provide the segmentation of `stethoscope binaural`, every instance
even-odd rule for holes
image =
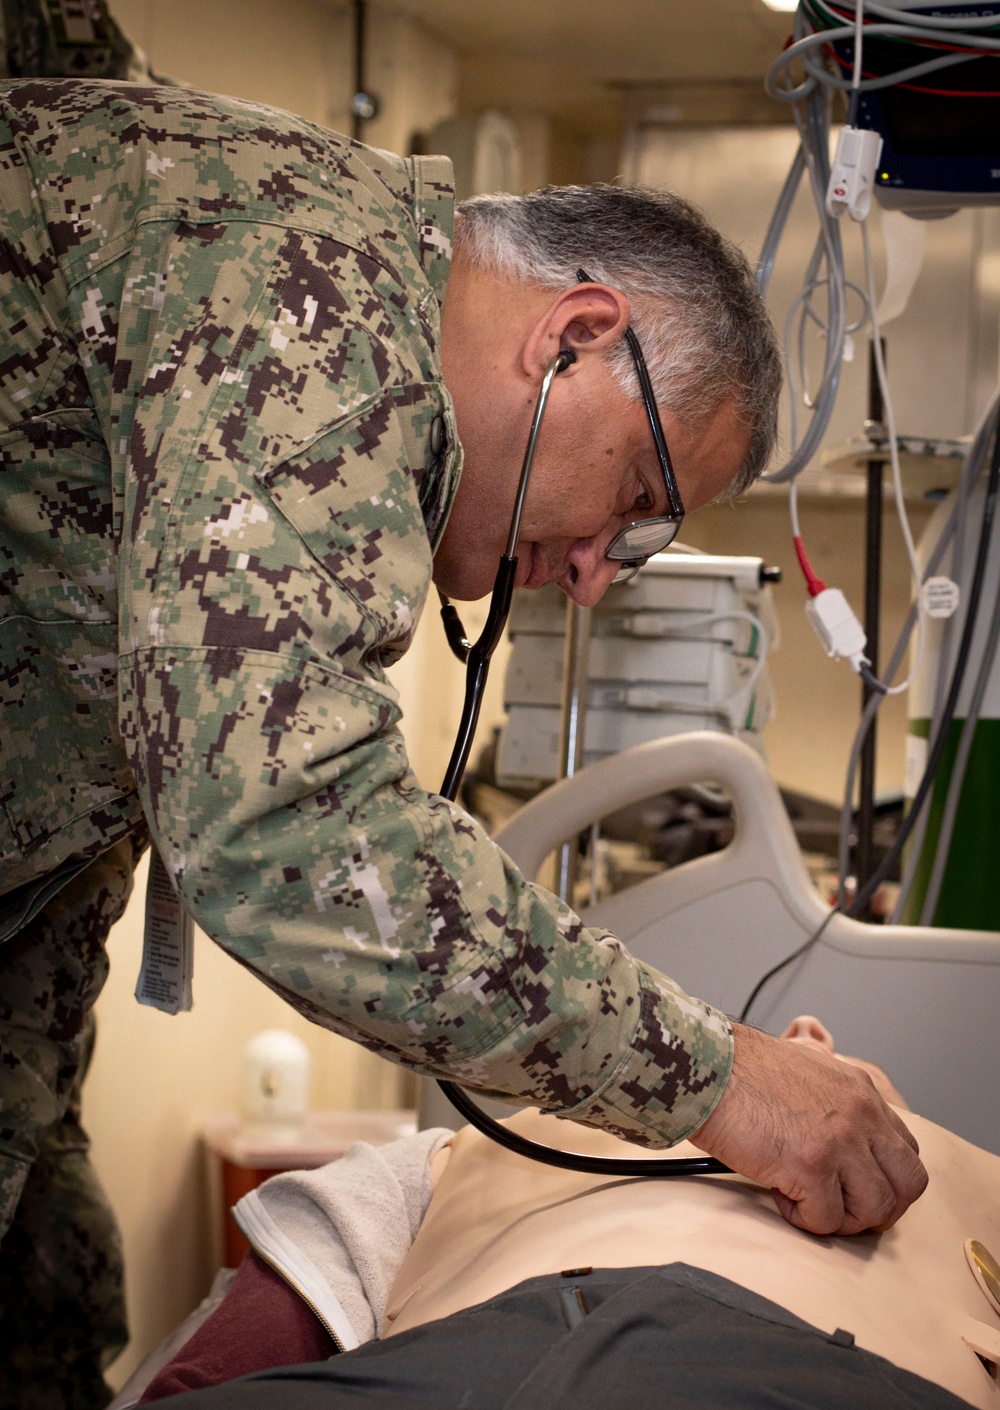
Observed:
[[[555,378],[576,360],[572,350],[563,350],[550,363],[542,381],[525,450],[505,551],[501,556],[484,629],[474,644],[467,640],[455,607],[442,595],[441,613],[449,646],[467,668],[463,710],[453,750],[440,792],[450,802],[456,799],[476,729],[491,658],[503,634],[510,609],[517,566],[516,548],[527,489],[546,406]],[[471,1125],[500,1145],[514,1153],[553,1166],[591,1174],[656,1178],[730,1173],[729,1168],[713,1157],[655,1158],[603,1158],[562,1151],[525,1139],[497,1122],[480,1109],[464,1089],[449,1081],[439,1080],[439,1087],[451,1103]]]

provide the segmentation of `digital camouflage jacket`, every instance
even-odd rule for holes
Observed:
[[[463,809],[421,789],[406,762],[397,699],[384,671],[408,647],[431,581],[432,559],[457,483],[462,457],[438,356],[440,310],[449,270],[453,213],[449,165],[441,157],[404,160],[254,104],[184,90],[70,80],[7,84],[0,92],[0,279],[5,333],[0,371],[0,889],[8,934],[83,862],[146,819],[187,908],[208,934],[308,1017],[416,1070],[540,1105],[655,1147],[675,1142],[704,1122],[729,1076],[732,1039],[727,1018],[680,990],[521,876]]]

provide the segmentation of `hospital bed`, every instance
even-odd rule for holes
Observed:
[[[822,923],[829,911],[811,883],[777,788],[762,759],[748,746],[718,733],[701,732],[653,741],[595,763],[537,796],[500,830],[496,839],[527,876],[536,877],[546,857],[561,843],[616,810],[674,788],[700,783],[718,784],[732,799],[736,833],[726,849],[666,871],[581,912],[587,923],[621,936],[635,955],[664,971],[690,992],[736,1015],[762,974],[801,945]],[[817,944],[764,987],[749,1019],[777,1034],[798,1014],[815,1013],[835,1035],[839,1050],[866,1057],[884,1067],[916,1110],[991,1152],[1000,1153],[1000,1100],[997,1093],[996,1025],[1000,1016],[1000,933],[868,924],[838,914],[829,922]]]

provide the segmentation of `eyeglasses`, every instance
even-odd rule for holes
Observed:
[[[665,514],[630,522],[617,532],[606,550],[605,557],[624,566],[614,581],[627,581],[653,554],[663,551],[673,542],[682,524],[685,514],[648,371],[638,340],[630,325],[624,331],[624,339],[633,357],[640,388],[665,486],[667,509]],[[582,269],[578,269],[577,278],[580,283],[596,282]]]

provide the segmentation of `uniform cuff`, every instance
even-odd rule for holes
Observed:
[[[640,1014],[628,1050],[605,1083],[576,1107],[558,1112],[560,1116],[597,1126],[638,1144],[654,1148],[669,1147],[687,1138],[704,1124],[722,1096],[732,1068],[734,1045],[732,1023],[722,1011],[691,997],[664,976],[637,961],[640,990]]]

